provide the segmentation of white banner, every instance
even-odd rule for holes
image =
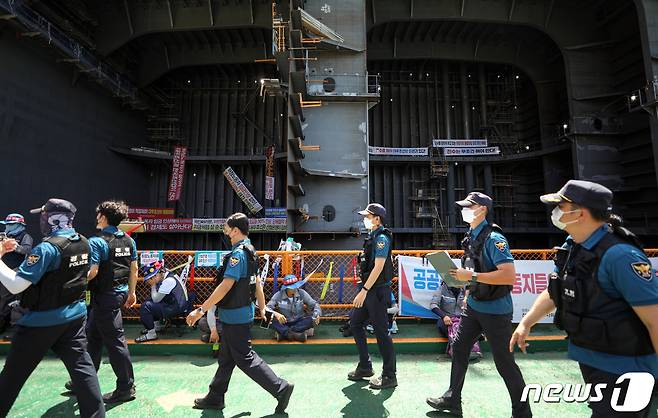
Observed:
[[[247,206],[252,213],[257,213],[263,209],[262,205],[261,205],[253,195],[247,188],[239,177],[234,171],[232,167],[228,167],[223,173],[225,177],[231,186],[240,198]]]
[[[275,179],[274,177],[266,176],[265,181],[265,199],[268,200],[274,200],[274,195]]]
[[[395,148],[379,147],[369,146],[369,154],[372,155],[400,156],[428,156],[428,147],[420,148]]]
[[[467,147],[471,148],[476,147],[488,147],[488,139],[453,139],[455,140],[447,139],[434,139],[432,143],[434,148],[442,148],[451,147],[456,148],[463,147]]]
[[[429,306],[433,295],[440,287],[442,279],[433,266],[424,259],[418,257],[398,256],[399,268],[399,287],[400,315],[413,316],[428,318],[436,318],[435,314],[430,311]],[[528,312],[538,295],[548,287],[548,276],[554,269],[554,261],[519,260],[515,261],[516,279],[512,292],[513,310],[513,322],[518,323],[522,317]],[[538,322],[543,323],[552,323],[553,315],[551,314]],[[460,260],[455,260],[458,266]]]
[[[496,155],[500,154],[500,149],[496,146],[497,147],[475,148],[444,148],[444,156],[468,156],[491,155]]]

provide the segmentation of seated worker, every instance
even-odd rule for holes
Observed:
[[[443,281],[440,287],[433,295],[430,304],[430,310],[440,318],[437,321],[437,327],[440,335],[449,339],[446,353],[452,357],[452,344],[458,332],[460,320],[466,306],[466,300],[468,296],[468,290],[461,288],[450,287]],[[482,354],[477,340],[471,350],[469,360],[472,361],[482,359]]]
[[[305,283],[294,275],[288,274],[284,279],[281,290],[274,294],[272,298],[267,305],[267,309],[273,311],[272,327],[275,329],[277,341],[284,339],[295,341],[306,342],[308,332],[319,324],[321,312],[320,304],[316,301],[305,291],[299,288]],[[311,315],[305,314],[304,305],[313,311]]]
[[[151,299],[145,301],[140,308],[140,319],[146,329],[142,331],[142,335],[135,339],[135,342],[140,343],[155,340],[158,338],[155,327],[155,320],[162,320],[186,314],[189,307],[187,293],[184,285],[175,273],[167,271],[164,267],[162,261],[155,261],[149,265],[144,276],[144,282],[151,284]]]
[[[398,328],[397,323],[395,319],[399,311],[399,307],[395,298],[393,292],[391,292],[391,298],[389,306],[387,310],[389,330],[389,334],[398,334]],[[374,334],[374,328],[371,324],[367,324],[366,329],[370,334]]]

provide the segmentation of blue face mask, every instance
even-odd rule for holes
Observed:
[[[22,233],[25,229],[25,226],[19,223],[14,223],[16,224],[7,224],[5,230],[6,234],[9,236],[17,236]]]

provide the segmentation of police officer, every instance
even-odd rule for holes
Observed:
[[[21,305],[28,310],[18,323],[18,329],[14,337],[0,377],[0,416],[6,416],[25,382],[49,349],[53,350],[66,366],[75,387],[81,417],[104,417],[105,411],[96,371],[86,348],[85,324],[87,311],[85,304],[85,295],[90,249],[86,238],[76,232],[72,224],[76,209],[72,203],[61,199],[50,199],[40,208],[32,210],[31,213],[40,213],[41,232],[45,235],[44,241],[35,247],[15,273],[0,261],[0,280],[10,292],[16,294],[22,292]],[[7,241],[0,251],[3,255],[12,248],[12,241]]]
[[[138,269],[136,245],[133,239],[118,229],[118,225],[127,217],[128,207],[123,201],[104,201],[96,207],[96,216],[98,235],[89,239],[91,251],[90,258],[90,270],[88,274],[88,287],[91,293],[91,300],[86,330],[88,341],[88,350],[97,371],[100,366],[103,346],[107,351],[110,363],[117,378],[115,391],[103,395],[104,401],[109,404],[133,400],[135,396],[134,377],[132,364],[125,337],[121,310],[122,306],[131,307],[135,304],[135,289]],[[73,390],[71,381],[66,384],[67,390]]]
[[[195,399],[194,407],[198,409],[223,409],[225,396],[233,370],[236,366],[278,400],[275,413],[280,414],[284,413],[295,385],[278,377],[261,357],[252,350],[250,327],[254,317],[253,297],[257,297],[261,316],[265,316],[265,300],[260,279],[257,275],[258,261],[255,250],[248,238],[249,228],[248,218],[242,212],[229,216],[224,226],[224,234],[231,240],[232,250],[224,264],[226,267],[218,285],[211,295],[201,306],[190,313],[187,318],[187,322],[191,327],[215,304],[219,305],[218,313],[222,326],[222,343],[218,359],[219,367],[209,387],[209,393],[203,398]]]
[[[359,354],[359,362],[355,370],[348,374],[348,380],[359,381],[374,375],[371,359],[368,351],[365,327],[368,320],[373,327],[380,353],[383,359],[383,371],[381,376],[370,380],[369,386],[374,389],[392,388],[397,386],[396,372],[396,359],[392,340],[389,331],[387,310],[390,306],[391,294],[391,286],[393,275],[393,265],[391,252],[392,232],[384,226],[386,210],[381,204],[371,203],[360,214],[364,216],[364,225],[370,232],[364,243],[363,252],[361,256],[361,288],[353,302],[354,307],[350,320],[350,326]]]
[[[490,345],[497,370],[505,382],[511,400],[513,417],[532,417],[529,403],[520,401],[525,384],[522,374],[515,362],[513,353],[508,350],[508,343],[512,333],[512,316],[513,306],[510,292],[515,279],[514,259],[511,254],[507,240],[498,226],[490,223],[493,200],[488,196],[478,192],[470,192],[465,199],[456,203],[461,208],[462,220],[471,226],[462,243],[464,254],[462,261],[462,268],[450,271],[451,276],[463,282],[470,282],[466,308],[461,319],[459,332],[453,343],[453,351],[450,382],[450,387],[443,396],[436,398],[427,398],[427,402],[431,407],[462,417],[461,397],[471,349],[481,333],[485,334]]]
[[[593,385],[606,384],[601,402],[590,402],[593,417],[647,417],[650,409],[649,405],[636,412],[618,412],[611,407],[612,392],[619,376],[629,372],[647,372],[658,378],[658,279],[637,238],[628,230],[622,227],[619,218],[611,214],[612,191],[599,184],[587,181],[569,180],[559,192],[542,196],[540,201],[554,207],[551,217],[552,224],[570,234],[565,243],[558,251],[555,262],[556,270],[549,282],[549,288],[538,297],[530,311],[525,315],[512,336],[509,347],[510,352],[516,343],[525,353],[526,339],[532,326],[545,316],[557,308],[554,321],[559,328],[565,330],[569,337],[568,356],[578,362],[585,382]]]
[[[26,231],[26,225],[24,217],[20,214],[16,213],[8,214],[4,221],[0,221],[0,224],[5,224],[5,233],[7,238],[15,240],[18,244],[15,250],[7,253],[2,257],[2,261],[10,268],[15,270],[20,266],[32,249],[33,245],[33,238]],[[17,304],[18,295],[14,295],[0,284],[0,332],[4,330],[9,324],[13,325],[20,316],[20,307],[16,306]],[[11,332],[4,338],[10,339]]]

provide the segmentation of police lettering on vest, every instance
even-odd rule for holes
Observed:
[[[497,271],[496,265],[490,268],[485,268],[485,263],[483,263],[483,253],[485,244],[493,232],[503,233],[502,229],[496,224],[491,225],[487,224],[473,241],[470,230],[466,235],[462,241],[461,245],[464,252],[462,259],[462,268],[474,269],[475,273]],[[470,294],[474,299],[481,301],[489,301],[498,299],[505,296],[511,292],[513,286],[503,285],[491,285],[477,282],[469,284]]]
[[[380,235],[385,235],[391,244],[393,235],[389,229],[385,228],[380,228],[366,238],[364,242],[363,251],[360,256],[360,266],[361,278],[363,285],[367,281],[369,276],[375,265],[375,247],[377,239]],[[388,254],[382,271],[373,286],[375,287],[390,283],[393,277],[393,264],[391,254],[391,249],[389,248]]]
[[[256,276],[258,261],[255,248],[250,244],[243,243],[223,258],[222,266],[219,269],[215,281],[216,287],[223,281],[226,268],[237,251],[243,250],[247,257],[247,276],[239,278],[222,300],[217,304],[220,308],[227,309],[234,309],[246,306],[250,306],[255,299],[256,281]]]
[[[104,239],[107,244],[109,249],[109,255],[108,260],[100,262],[97,276],[89,284],[89,289],[95,292],[102,292],[128,283],[130,272],[130,266],[134,257],[133,250],[132,239],[126,235],[118,236],[112,233],[102,232],[98,236]]]
[[[45,274],[37,284],[29,287],[24,291],[21,297],[21,306],[32,311],[44,311],[66,306],[74,302],[84,299],[84,295],[87,285],[87,274],[89,270],[89,245],[86,238],[79,234],[72,237],[54,236],[49,237],[45,241],[57,247],[62,255],[59,269]]]
[[[549,283],[549,294],[557,309],[554,321],[557,327],[566,331],[571,343],[584,348],[614,355],[639,356],[655,353],[648,331],[631,306],[623,298],[611,298],[601,289],[598,279],[598,268],[603,256],[610,247],[621,243],[630,244],[642,250],[638,240],[630,231],[622,227],[609,227],[605,236],[590,250],[570,240],[565,247],[558,249],[555,262],[557,272],[552,274]]]

